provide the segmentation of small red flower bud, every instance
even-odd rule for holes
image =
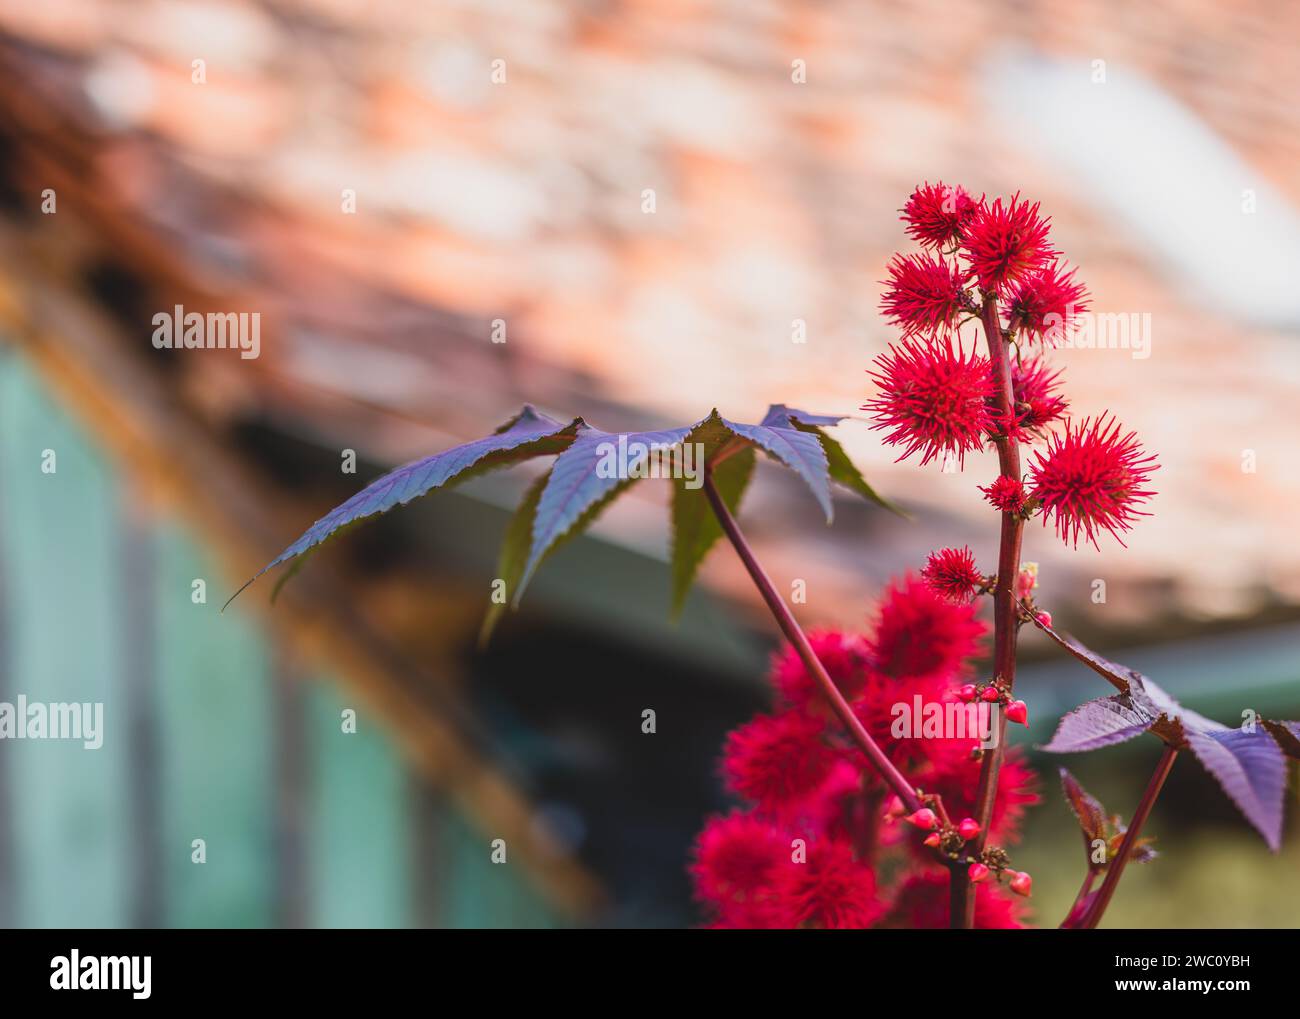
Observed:
[[[987,879],[990,874],[990,870],[986,865],[976,862],[971,864],[968,870],[968,874],[969,878],[972,883],[978,883]]]
[[[1008,704],[1005,709],[1005,713],[1008,720],[1020,724],[1027,725],[1027,706],[1023,700],[1015,700]]]
[[[933,810],[926,808],[920,808],[906,818],[906,821],[921,829],[929,830],[935,828],[937,821],[937,817]]]
[[[1032,889],[1032,878],[1027,872],[1017,872],[1011,879],[1009,883],[1010,889],[1015,893],[1026,898],[1030,897]]]
[[[935,848],[938,848],[941,844],[941,835],[937,832],[933,832],[923,840],[924,845]]]
[[[967,702],[971,702],[977,699],[978,693],[976,686],[969,683],[961,686],[958,691],[958,696],[960,700]]]
[[[983,701],[990,702],[995,702],[1001,700],[1002,695],[996,686],[990,685],[985,687],[981,695]]]
[[[961,821],[957,828],[958,832],[963,839],[968,840],[975,838],[981,832],[981,827],[977,821],[972,818],[968,817]]]
[[[1052,617],[1049,612],[1043,611],[1036,612],[1035,618],[1042,626],[1050,628],[1052,625]]]
[[[1036,587],[1039,569],[1037,562],[1023,562],[1017,581],[1017,597],[1021,599],[1027,599]]]

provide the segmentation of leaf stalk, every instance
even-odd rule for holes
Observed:
[[[1106,875],[1084,918],[1078,925],[1079,929],[1095,929],[1111,900],[1142,829],[1160,793],[1178,754],[1177,748],[1166,745],[1125,833],[1115,858],[1108,865]]]

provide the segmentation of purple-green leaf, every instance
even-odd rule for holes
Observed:
[[[1113,662],[1092,651],[1073,639],[1058,632],[1041,621],[1032,606],[1022,600],[1021,605],[1035,625],[1072,656],[1103,677],[1120,691],[1119,695],[1104,700],[1117,703],[1149,717],[1149,728],[1168,743],[1180,745],[1186,731],[1194,730],[1203,732],[1224,731],[1227,727],[1181,705],[1150,678],[1129,667]],[[1115,742],[1133,737],[1125,736]]]
[[[521,579],[531,543],[532,529],[538,503],[550,473],[540,476],[530,485],[507,526],[499,552],[496,577],[504,586],[499,597],[492,598],[479,633],[479,647],[485,647],[509,604],[510,597]]]
[[[662,455],[682,455],[682,463],[699,471],[726,448],[738,442],[759,449],[796,472],[813,492],[829,523],[833,515],[830,488],[832,473],[827,451],[829,442],[839,454],[834,456],[837,480],[883,504],[848,461],[841,448],[821,432],[821,426],[837,424],[842,417],[812,414],[773,404],[758,425],[729,421],[715,411],[691,427],[648,432],[608,433],[584,426],[574,442],[557,460],[536,511],[529,559],[515,593],[515,603],[548,550],[634,481],[646,476],[652,450],[658,449]],[[698,485],[691,488],[675,477],[673,599],[676,606],[684,599],[699,563],[721,532],[714,529],[704,496]],[[737,502],[749,475],[743,459],[721,474]]]
[[[1285,753],[1300,749],[1300,725],[1265,721],[1261,727],[1235,730],[1186,708],[1146,676],[1100,657],[1081,645],[1038,623],[1059,645],[1126,692],[1087,703],[1064,716],[1051,742],[1040,749],[1053,752],[1082,752],[1129,740],[1149,730],[1174,748],[1189,748],[1275,852],[1280,844],[1285,780]]]
[[[383,512],[408,502],[436,488],[449,486],[497,467],[507,466],[537,456],[558,453],[572,443],[581,425],[580,418],[566,425],[528,405],[491,435],[403,465],[384,475],[319,519],[294,542],[248,581],[231,599],[268,570],[316,546],[341,528],[359,519]]]
[[[1051,741],[1038,749],[1054,753],[1074,753],[1088,751],[1130,740],[1147,731],[1156,719],[1124,693],[1088,702],[1068,713],[1062,718]]]
[[[779,405],[773,405],[758,426],[722,420],[726,427],[737,436],[748,441],[796,472],[812,491],[822,509],[828,524],[833,520],[833,509],[830,491],[828,462],[819,435],[796,428],[791,418],[797,413]],[[824,416],[807,415],[806,423],[828,422],[833,419]]]
[[[817,436],[827,459],[829,476],[832,480],[882,507],[904,517],[908,515],[875,491],[850,459],[840,443],[825,432],[820,423],[833,423],[839,419],[805,414],[800,411],[789,411],[790,419],[797,429]]]
[[[1260,833],[1274,852],[1280,847],[1286,774],[1285,758],[1279,747],[1263,728],[1243,729],[1207,732],[1188,730],[1187,740],[1192,752],[1238,807],[1246,818]]]
[[[1178,724],[1184,733],[1192,731],[1207,732],[1227,731],[1229,727],[1183,706],[1148,677],[1130,670],[1133,698],[1149,713],[1157,718],[1162,715],[1167,719]],[[1166,734],[1157,729],[1157,734],[1164,738]]]
[[[1266,720],[1262,723],[1274,739],[1283,753],[1290,757],[1300,759],[1300,722],[1292,721],[1280,721]]]
[[[1078,820],[1082,833],[1086,851],[1090,860],[1093,841],[1106,838],[1106,817],[1104,808],[1098,800],[1086,791],[1067,769],[1061,767],[1059,771],[1063,789],[1067,802]]]
[[[680,611],[701,561],[723,533],[702,491],[678,482],[674,490],[672,520],[673,613]],[[828,478],[893,512],[900,512],[872,488],[850,460],[840,444],[822,430],[843,420],[842,416],[818,415],[777,404],[769,408],[759,427],[775,431],[779,438],[792,428],[816,438],[826,458]],[[755,457],[752,447],[739,453],[732,452],[713,468],[714,482],[726,505],[734,514],[751,475]],[[703,443],[705,461],[712,464],[722,448],[737,442],[754,443],[743,434],[745,426],[735,426],[715,413],[697,426],[686,441]]]
[[[835,426],[845,419],[845,415],[823,415],[813,414],[781,404],[772,404],[768,409],[761,423],[766,426],[789,427],[793,424],[800,424],[812,427]]]
[[[680,445],[694,427],[627,433],[610,433],[584,426],[575,441],[557,459],[539,501],[533,523],[532,542],[528,560],[513,597],[516,604],[544,555],[590,511],[604,505],[631,483],[671,465],[671,457],[685,454]],[[703,471],[703,463],[693,464],[693,470]],[[661,455],[670,459],[667,464],[655,459]]]
[[[1061,767],[1060,774],[1065,796],[1080,825],[1088,868],[1093,873],[1104,870],[1116,852],[1126,828],[1118,815],[1107,816],[1104,806],[1083,788],[1081,784],[1065,769]],[[1145,863],[1155,858],[1157,854],[1152,845],[1150,838],[1139,838],[1132,847],[1129,859],[1135,863]],[[1094,860],[1094,844],[1100,840],[1107,844],[1107,859],[1101,863]]]
[[[677,480],[674,485],[672,508],[672,540],[671,557],[672,579],[672,613],[675,618],[682,609],[701,562],[724,532],[701,489],[688,487],[684,480]],[[727,508],[735,514],[753,471],[756,455],[752,448],[746,448],[722,460],[713,470],[714,483]]]
[[[548,475],[527,494],[507,532],[500,571],[511,589],[510,602],[516,604],[542,560],[561,542],[581,532],[622,490],[643,477],[670,476],[678,484],[674,500],[674,602],[681,603],[701,560],[720,534],[701,490],[705,465],[717,462],[716,485],[733,511],[751,471],[756,448],[795,471],[813,492],[829,523],[832,516],[831,479],[884,506],[890,505],[873,491],[839,445],[822,430],[843,420],[840,416],[818,415],[773,404],[757,426],[725,420],[715,411],[694,426],[645,432],[607,433],[589,426],[579,417],[566,426],[527,407],[493,435],[405,465],[377,480],[323,517],[256,575],[308,551],[347,525],[487,470],[540,455],[560,454]],[[482,635],[489,634],[501,610],[494,603]]]

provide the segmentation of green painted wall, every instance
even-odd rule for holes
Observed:
[[[95,751],[65,741],[0,741],[9,790],[16,861],[16,921],[23,926],[119,926],[128,920],[128,904],[123,880],[131,851],[124,745],[114,737],[122,717],[122,650],[116,609],[117,488],[105,464],[65,419],[36,391],[29,376],[7,358],[0,382],[0,535],[7,606],[4,699],[12,704],[23,693],[33,702],[103,702],[105,744]],[[42,473],[44,450],[54,451],[54,473]]]
[[[158,621],[155,650],[160,716],[163,820],[162,825],[166,919],[174,926],[266,926],[272,923],[274,902],[272,821],[275,783],[272,748],[275,732],[266,649],[257,631],[239,613],[222,613],[213,571],[183,534],[169,527],[159,534],[154,600]],[[195,578],[205,579],[213,587],[207,604],[193,604],[190,587]],[[206,863],[192,863],[193,840],[203,839]]]
[[[408,777],[372,720],[358,713],[355,733],[344,733],[342,713],[349,705],[336,689],[324,684],[313,684],[308,697],[309,745],[314,778],[310,798],[310,831],[315,854],[311,878],[312,923],[324,927],[403,927],[415,922],[411,876],[414,864],[408,814],[412,800],[408,795]]]
[[[257,626],[236,607],[221,615],[222,588],[213,563],[193,536],[174,523],[143,523],[149,589],[132,589],[124,492],[108,461],[49,398],[16,355],[0,352],[0,609],[8,645],[0,650],[0,700],[87,701],[104,703],[105,745],[93,751],[68,742],[0,740],[0,774],[11,808],[4,818],[13,847],[14,922],[21,926],[128,926],[138,915],[143,858],[158,864],[142,870],[160,922],[169,926],[266,926],[276,924],[291,886],[303,890],[303,922],[318,926],[401,927],[425,921],[442,926],[544,926],[553,918],[513,867],[490,864],[488,842],[451,811],[441,809],[421,850],[413,836],[415,811],[431,809],[380,729],[362,714],[355,735],[342,732],[341,713],[350,706],[337,685],[310,677],[287,703],[301,715],[286,720],[271,649]],[[301,782],[284,788],[284,755],[296,755]],[[148,774],[141,774],[140,698],[145,704]],[[435,912],[417,910],[418,888],[434,888]],[[131,632],[150,634],[151,649],[126,647]],[[42,451],[56,451],[56,472],[41,473]],[[207,580],[207,602],[192,600],[193,580]],[[288,854],[282,841],[285,829],[300,833]],[[193,862],[195,839],[202,839],[206,862]],[[152,613],[142,628],[130,613]]]

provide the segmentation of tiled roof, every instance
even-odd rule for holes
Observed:
[[[1018,47],[1090,70],[1092,60],[1141,75],[1181,103],[1287,201],[1300,204],[1298,9],[1198,2],[1166,7],[1117,3],[649,3],[350,4],[337,0],[258,3],[0,2],[0,70],[30,146],[22,178],[34,205],[50,161],[66,173],[60,208],[83,217],[160,280],[154,297],[185,291],[223,307],[261,309],[274,328],[258,361],[185,359],[182,385],[215,415],[270,414],[393,461],[484,430],[526,399],[612,427],[695,420],[716,405],[738,418],[776,402],[851,413],[870,395],[864,368],[892,337],[875,309],[884,262],[903,239],[895,211],[919,179],[959,180],[976,191],[1030,193],[1054,216],[1057,242],[1081,268],[1098,308],[1150,311],[1154,355],[1139,361],[1124,351],[1060,351],[1072,398],[1081,413],[1111,408],[1161,456],[1155,516],[1135,530],[1129,547],[1069,553],[1035,528],[1025,555],[1044,560],[1047,589],[1084,604],[1092,578],[1108,579],[1113,597],[1091,611],[1101,625],[1167,610],[1190,616],[1230,616],[1300,599],[1300,546],[1293,539],[1300,382],[1294,336],[1207,309],[1021,125],[993,117],[986,87],[1002,56]],[[920,559],[939,534],[969,541],[989,559],[994,538],[974,485],[992,475],[992,457],[968,459],[965,477],[896,465],[865,426],[846,425],[845,442],[881,489],[921,508],[919,526],[859,514],[827,533],[779,482],[754,493],[775,515],[753,524],[777,575],[825,577],[809,613],[854,620],[873,581]],[[709,564],[713,583],[741,593],[744,581],[729,560]],[[647,515],[615,513],[606,527],[625,538]],[[490,343],[491,320],[505,319],[509,341]],[[791,342],[792,320],[807,322],[807,343]],[[1243,450],[1255,451],[1258,472],[1242,473]],[[807,83],[792,82],[792,61],[804,61]],[[193,83],[193,60],[204,60],[205,83]],[[344,190],[355,192],[356,214],[343,212]]]

